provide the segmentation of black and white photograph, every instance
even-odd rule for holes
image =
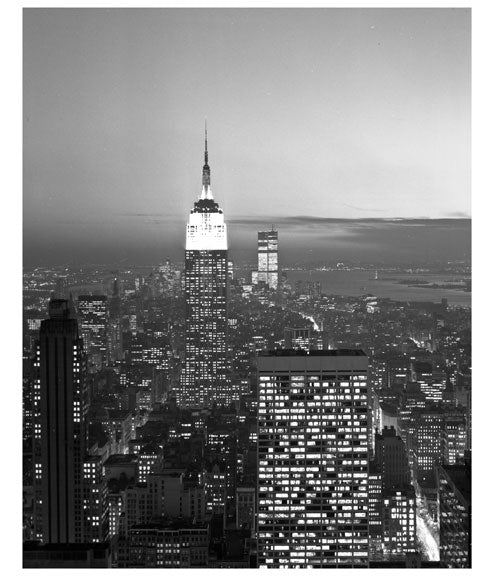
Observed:
[[[12,436],[23,486],[14,486],[10,514],[22,523],[12,538],[21,542],[19,564],[28,569],[129,568],[205,569],[384,568],[478,568],[471,555],[483,545],[472,542],[472,519],[484,504],[478,497],[472,514],[472,21],[476,6],[298,6],[252,2],[232,6],[19,5],[22,78],[21,184],[16,192],[22,205],[17,292],[20,305],[10,321],[23,329],[8,361],[21,366],[11,385],[23,393],[14,415],[23,438]],[[490,383],[475,384],[477,398]],[[489,374],[475,367],[475,378]]]

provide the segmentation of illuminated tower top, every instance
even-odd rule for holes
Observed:
[[[205,143],[204,162],[202,178],[202,190],[201,199],[212,199],[212,195],[210,187],[210,168],[208,162],[207,136],[207,122],[205,125]]]
[[[210,181],[210,167],[208,163],[207,134],[207,127],[206,125],[205,136],[205,141],[204,164],[202,174],[202,189],[200,197],[194,204],[194,206],[189,215],[186,234],[186,250],[227,250],[227,231],[222,210],[213,198]]]

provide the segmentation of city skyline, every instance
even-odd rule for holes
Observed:
[[[22,294],[22,442],[22,535],[24,568],[256,568],[345,566],[360,568],[460,568],[472,566],[472,303],[470,188],[470,9],[168,9],[24,9],[24,41],[24,210]]]
[[[202,124],[207,116],[216,165],[215,193],[232,222],[258,219],[264,216],[295,241],[300,237],[292,218],[352,219],[351,224],[318,222],[343,252],[354,247],[354,219],[423,218],[470,218],[470,10],[389,10],[383,9],[269,10],[97,10],[26,10],[24,28],[24,257],[65,261],[69,252],[88,262],[94,252],[113,260],[136,260],[157,243],[172,254],[180,251],[184,242],[183,222],[189,196],[198,188],[193,159],[200,156]],[[245,250],[246,238],[240,226],[232,239],[232,249]]]

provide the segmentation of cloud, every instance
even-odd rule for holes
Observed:
[[[470,218],[440,218],[434,219],[425,217],[412,219],[408,218],[358,218],[354,219],[307,216],[296,216],[280,217],[272,216],[270,217],[236,217],[227,219],[227,224],[238,226],[262,226],[271,228],[272,225],[276,228],[301,226],[305,228],[319,226],[336,225],[334,224],[356,227],[360,226],[365,227],[416,226],[447,226],[456,227],[463,224],[470,225]]]

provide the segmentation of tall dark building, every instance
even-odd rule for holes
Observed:
[[[227,284],[228,268],[227,245],[227,230],[222,209],[214,200],[211,192],[206,133],[205,150],[205,162],[202,175],[202,193],[190,213],[186,232],[185,277],[186,320],[185,327],[185,368],[182,375],[179,402],[182,407],[209,407],[215,402],[219,405],[229,404],[232,397],[227,356]]]
[[[49,318],[41,323],[39,341],[36,346],[34,396],[34,458],[35,480],[35,536],[44,543],[76,543],[83,541],[83,463],[85,447],[85,419],[87,411],[87,402],[83,342],[79,335],[77,319],[67,300],[51,300],[49,308]]]
[[[374,504],[369,518],[371,525],[373,549],[373,558],[403,558],[405,555],[416,551],[415,492],[410,483],[411,480],[405,444],[394,428],[384,427],[381,434],[375,434],[375,460],[372,464],[374,473],[369,480],[369,493],[372,485],[372,500]],[[380,514],[376,515],[378,509]]]
[[[436,478],[438,491],[440,537],[440,558],[442,566],[450,568],[471,568],[471,468],[469,460],[465,464],[445,465],[436,467]]]
[[[260,567],[283,568],[306,567],[366,567],[368,562],[368,432],[367,379],[368,359],[361,350],[298,351],[279,350],[258,356],[259,401],[258,406],[258,561]]]
[[[409,485],[411,480],[406,449],[404,442],[396,433],[396,429],[384,427],[381,434],[376,434],[375,441],[375,458],[378,469],[382,475],[384,488],[401,487]]]

